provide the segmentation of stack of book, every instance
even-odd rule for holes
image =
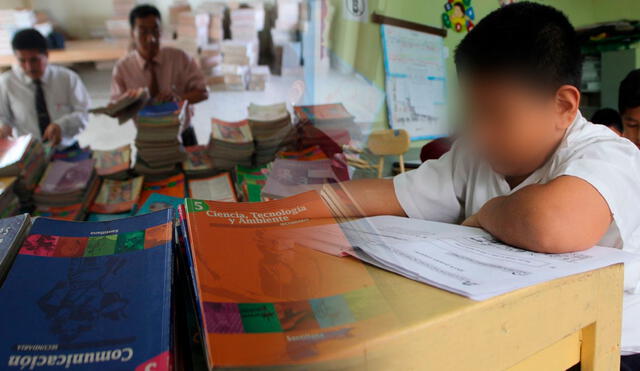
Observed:
[[[223,63],[225,64],[247,66],[256,65],[258,58],[258,45],[256,41],[250,40],[237,40],[226,40],[221,43],[221,49],[223,56]]]
[[[252,158],[254,151],[254,144],[249,122],[246,120],[235,122],[229,122],[213,118],[212,125],[211,139],[209,145],[209,156],[213,159],[213,164],[216,169],[230,169],[237,165],[248,166],[252,166]]]
[[[212,69],[212,74],[207,77],[207,83],[212,90],[217,91],[245,91],[247,87],[248,75],[249,70],[248,66],[228,64],[222,64]]]
[[[112,0],[113,8],[113,16],[106,20],[106,27],[108,35],[113,38],[120,39],[125,39],[130,37],[130,27],[128,19],[129,12],[136,6],[137,0]]]
[[[209,38],[209,13],[193,12],[181,12],[178,16],[178,22],[176,26],[177,39],[180,44],[191,44],[197,47],[201,47],[208,44]]]
[[[17,177],[14,190],[20,201],[22,208],[29,209],[33,208],[32,195],[33,191],[36,187],[47,165],[48,157],[43,146],[40,141],[33,139],[31,135],[27,135],[14,138],[10,138],[0,139],[0,177]]]
[[[268,66],[264,66],[253,66],[250,68],[247,89],[251,91],[264,91],[266,87],[266,84],[270,76],[270,70]]]
[[[138,203],[143,183],[144,178],[142,176],[126,180],[120,180],[106,179],[103,181],[98,194],[89,209],[91,213],[107,214],[124,213],[132,210]]]
[[[355,117],[340,103],[313,105],[303,106],[294,106],[294,113],[300,122],[308,122],[325,133],[341,146],[350,143],[351,136],[356,137],[360,135],[359,130],[354,121]]]
[[[131,149],[130,145],[126,145],[112,150],[97,150],[93,151],[93,157],[95,160],[95,167],[97,175],[106,178],[124,180],[128,175],[131,162]]]
[[[218,43],[224,39],[224,15],[226,10],[226,6],[222,3],[210,1],[206,1],[200,3],[197,8],[199,12],[203,12],[209,14],[210,17],[208,34],[210,43]]]
[[[20,204],[19,200],[14,191],[14,186],[17,180],[17,177],[0,177],[0,218],[4,218],[15,215],[20,211]]]
[[[21,29],[33,27],[36,21],[36,18],[33,11],[29,10],[3,9],[0,9],[0,54],[6,55],[13,53],[11,43],[14,33]]]
[[[262,22],[264,22],[264,10],[256,9],[246,7],[248,8],[240,8],[230,10],[230,15],[231,25],[230,23],[231,36],[233,40],[253,41],[258,39],[258,31],[262,29],[262,25],[258,23],[262,18]]]
[[[281,31],[289,31],[289,32],[298,30],[300,27],[300,14],[301,0],[277,0],[276,8],[277,14],[277,18],[275,24],[274,29]]]
[[[175,216],[172,208],[151,214],[105,223],[79,223],[41,218],[36,220],[20,249],[0,291],[2,335],[0,339],[0,357],[5,365],[15,362],[34,365],[40,359],[41,367],[47,367],[42,361],[62,364],[61,368],[70,369],[130,370],[143,369],[171,370],[175,359],[173,291],[174,253],[173,233]],[[14,344],[42,344],[53,344],[44,348],[28,346],[16,349]],[[16,226],[27,221],[17,219]]]
[[[138,113],[138,111],[144,107],[150,98],[148,88],[136,88],[132,94],[128,92],[114,102],[112,102],[105,106],[92,109],[88,112],[96,114],[104,114],[114,118],[117,118],[120,124],[122,124],[131,119]]]
[[[201,69],[206,76],[213,76],[215,68],[222,64],[222,56],[220,46],[219,44],[210,44],[201,48],[198,61]]]
[[[179,17],[181,13],[187,12],[191,12],[192,9],[188,1],[183,1],[175,0],[169,7],[169,14],[168,21],[169,19],[169,24],[174,32],[175,32],[179,22]]]
[[[209,154],[209,147],[202,145],[185,147],[185,151],[187,157],[182,166],[185,174],[189,179],[206,177],[212,175],[216,172],[213,162]]]
[[[93,158],[78,162],[54,161],[49,164],[43,176],[34,192],[34,199],[36,206],[35,214],[42,216],[57,216],[60,212],[70,216],[65,219],[81,219],[87,207],[94,199],[100,185],[99,178],[95,175]]]
[[[272,162],[277,152],[291,145],[295,140],[295,134],[291,122],[291,117],[288,111],[285,102],[271,105],[261,105],[251,104],[248,108],[249,121],[256,148],[256,154],[255,162],[260,165]]]
[[[184,150],[180,141],[180,135],[187,119],[187,101],[179,103],[172,102],[148,106],[141,110],[135,119],[137,130],[135,142],[138,151],[136,163],[134,168],[138,173],[149,177],[159,178],[174,174],[179,171],[178,164],[182,163],[186,158]]]
[[[24,240],[28,233],[31,223],[31,219],[28,214],[23,214],[7,218],[0,219],[0,288],[5,279]]]

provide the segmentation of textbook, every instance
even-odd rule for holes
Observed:
[[[92,151],[89,147],[83,148],[72,146],[73,147],[60,150],[54,150],[51,156],[51,160],[53,161],[57,160],[69,162],[79,162],[88,159],[92,157]]]
[[[0,288],[4,280],[23,241],[27,234],[31,222],[28,214],[23,214],[12,217],[0,219]]]
[[[102,183],[100,190],[92,205],[90,206],[89,211],[93,213],[111,214],[112,213],[121,213],[129,211],[137,204],[141,191],[144,177],[138,177],[122,181],[109,179],[105,179]]]
[[[118,119],[119,123],[122,124],[134,117],[140,109],[142,109],[149,99],[149,93],[147,88],[137,88],[134,95],[125,95],[119,99],[105,106],[92,109],[88,112],[96,114],[104,114]]]
[[[186,197],[186,189],[185,176],[181,173],[165,179],[157,181],[144,181],[138,204],[139,208],[143,206],[151,194],[156,193],[181,199]]]
[[[120,213],[111,214],[91,213],[87,216],[86,220],[92,222],[98,222],[111,221],[130,217],[136,214],[131,210],[126,212]]]
[[[34,192],[34,200],[37,205],[56,206],[67,206],[69,205],[90,202],[87,198],[98,188],[99,183],[99,179],[95,176],[93,159],[88,159],[78,162],[68,162],[59,160],[51,162],[48,167]]]
[[[203,179],[193,179],[188,182],[190,197],[203,200],[207,200],[229,202],[238,202],[234,187],[229,173],[223,173],[215,176]]]
[[[215,172],[214,165],[211,158],[208,154],[208,150],[207,146],[201,145],[194,146],[186,147],[185,146],[186,158],[182,165],[186,176],[190,178],[206,177],[214,174]]]
[[[144,203],[138,210],[136,215],[141,215],[169,208],[176,208],[184,203],[184,198],[173,197],[158,193],[151,193],[148,197]]]
[[[248,202],[258,202],[263,200],[261,195],[262,189],[266,183],[267,178],[269,171],[269,169],[266,165],[254,168],[240,166],[236,166],[236,183],[241,191],[242,193],[243,201]]]
[[[82,203],[76,203],[71,205],[63,206],[37,205],[35,209],[32,213],[33,216],[40,217],[44,217],[61,220],[72,221],[78,221],[84,219],[86,210]]]
[[[331,161],[327,159],[320,160],[304,161],[280,158],[276,158],[267,179],[266,184],[262,190],[262,196],[272,199],[277,198],[282,198],[305,192],[312,190],[320,190],[323,184],[338,182],[338,178],[333,171]]]
[[[331,234],[341,238],[340,231],[326,206],[316,192],[309,192],[285,199],[261,203],[225,203],[190,199],[186,200],[188,236],[187,244],[198,306],[201,330],[204,336],[206,355],[209,368],[232,368],[301,365],[362,355],[367,343],[396,327],[397,320],[365,265],[354,259],[337,257],[307,246],[309,233]],[[297,240],[283,242],[292,232],[296,232]],[[347,245],[347,240],[334,240],[336,246]]]
[[[172,350],[171,312],[173,249],[173,210],[169,209],[151,214],[111,222],[93,223],[69,222],[40,218],[35,221],[17,256],[0,292],[0,330],[0,362],[5,370],[43,369],[48,368],[78,370],[94,369],[107,370],[169,370]]]
[[[92,153],[95,160],[95,165],[96,173],[100,176],[116,179],[120,179],[126,176],[131,164],[131,151],[130,144],[110,150],[96,150]]]
[[[18,177],[15,190],[22,203],[26,203],[30,202],[30,197],[47,165],[48,157],[41,142],[35,139],[30,135],[26,135],[15,138],[8,138],[0,139],[0,176],[14,176]]]
[[[254,144],[252,135],[248,120],[233,122],[224,121],[219,119],[213,118],[211,128],[211,137],[208,150],[209,156],[213,159],[214,167],[218,169],[230,169],[237,165],[252,166],[252,156],[254,152]]]
[[[17,177],[0,177],[0,217],[4,218],[15,215],[19,211],[20,207],[20,203],[14,191],[14,187],[17,181]]]

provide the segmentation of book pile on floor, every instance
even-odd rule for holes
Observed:
[[[295,139],[295,133],[291,121],[291,117],[285,103],[280,103],[271,105],[263,105],[251,104],[248,108],[248,118],[255,143],[256,149],[256,155],[255,162],[260,165],[272,162],[277,152],[293,143]]]
[[[136,5],[136,0],[112,0],[113,10],[113,16],[105,21],[108,35],[113,38],[120,39],[125,39],[130,37],[130,27],[128,17],[129,13]]]
[[[257,40],[259,30],[261,30],[264,23],[264,10],[246,7],[244,8],[230,9],[230,22],[231,38],[235,40],[252,41]],[[260,20],[262,20],[262,24],[260,24]]]
[[[93,202],[101,182],[94,172],[94,159],[87,159],[79,162],[69,162],[60,160],[52,161],[48,166],[33,195],[36,206],[34,215],[56,217],[68,220],[83,220],[87,207]]]
[[[213,175],[216,171],[212,160],[209,154],[209,147],[202,145],[186,147],[185,146],[186,158],[182,165],[185,175],[189,178],[201,178]]]
[[[251,66],[257,64],[258,58],[258,45],[256,41],[234,40],[224,40],[221,44],[221,50],[223,57],[223,63],[226,64],[232,65]]]
[[[225,4],[211,1],[204,1],[199,4],[197,8],[198,12],[203,12],[209,14],[210,17],[208,33],[209,39],[209,43],[218,43],[224,39],[224,16],[226,9]]]
[[[296,32],[300,30],[300,13],[301,1],[297,0],[277,0],[276,8],[277,18],[274,27],[271,31],[272,40],[275,45],[280,45],[289,42],[296,40]]]
[[[14,186],[17,180],[17,177],[0,177],[0,218],[4,218],[15,215],[20,211],[20,202],[14,191]]]
[[[252,166],[252,158],[254,151],[254,141],[248,120],[233,122],[229,122],[213,118],[212,122],[211,139],[209,145],[209,155],[213,160],[213,164],[216,169],[230,169],[237,165]]]
[[[187,101],[179,103],[171,102],[147,106],[139,112],[135,120],[137,131],[135,142],[138,151],[135,167],[136,172],[146,177],[159,179],[179,172],[178,164],[182,163],[187,158],[180,140],[180,135],[185,125],[187,118]]]
[[[246,91],[247,85],[249,67],[244,65],[222,64],[212,69],[212,74],[207,77],[207,83],[212,91]]]
[[[169,14],[168,21],[175,38],[177,26],[178,28],[180,14],[186,12],[191,12],[192,9],[188,1],[174,0],[172,4],[168,7]]]
[[[112,150],[93,150],[93,157],[95,160],[95,167],[97,175],[106,178],[120,180],[125,180],[128,176],[131,163],[131,148],[129,144]]]
[[[235,175],[236,185],[240,191],[243,202],[258,202],[262,201],[262,190],[266,183],[270,168],[265,165],[258,167],[252,167],[236,166],[235,171]]]
[[[252,91],[264,91],[266,87],[266,84],[270,76],[270,70],[268,66],[254,66],[250,67],[249,71],[248,78],[247,90]]]
[[[4,9],[0,9],[0,54],[9,55],[13,53],[11,43],[14,33],[25,28],[32,28],[36,21],[34,13],[30,10]]]
[[[205,76],[212,76],[217,68],[222,62],[222,56],[220,46],[219,44],[209,44],[209,45],[202,47],[199,54],[199,64],[202,71]]]
[[[228,171],[220,174],[206,178],[198,179],[192,179],[188,181],[189,193],[190,197],[202,200],[206,200],[226,202],[236,202],[238,201],[231,177]]]
[[[48,157],[42,144],[40,141],[33,139],[31,135],[26,135],[15,138],[10,138],[0,139],[0,177],[16,177],[18,178],[14,186],[14,190],[20,201],[22,209],[30,210],[33,206],[32,194],[38,183],[48,163]]]
[[[209,14],[201,12],[181,12],[178,16],[178,22],[176,26],[177,41],[181,47],[184,46],[191,45],[195,50],[209,43]]]

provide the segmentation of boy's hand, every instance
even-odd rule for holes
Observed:
[[[57,146],[61,141],[62,132],[61,134],[61,128],[58,124],[52,123],[47,126],[47,127],[44,132],[42,137],[43,141],[50,141],[52,145]]]
[[[10,137],[12,134],[12,127],[7,125],[0,125],[0,139],[2,139]]]
[[[464,226],[471,227],[482,228],[482,227],[479,221],[477,214],[473,214],[473,215],[464,220],[461,225]]]

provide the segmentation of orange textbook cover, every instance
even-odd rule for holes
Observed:
[[[284,199],[258,203],[228,203],[187,199],[186,204],[190,254],[209,368],[297,365],[331,362],[362,356],[367,343],[376,339],[396,326],[396,318],[368,272],[368,268],[359,261],[348,257],[333,256],[317,249],[319,241],[330,241],[335,247],[325,252],[334,253],[348,243],[317,192],[312,191]]]
[[[162,180],[149,182],[145,181],[142,186],[142,190],[139,197],[137,207],[141,208],[152,193],[157,193],[178,198],[184,198],[186,195],[185,175],[181,173]]]

